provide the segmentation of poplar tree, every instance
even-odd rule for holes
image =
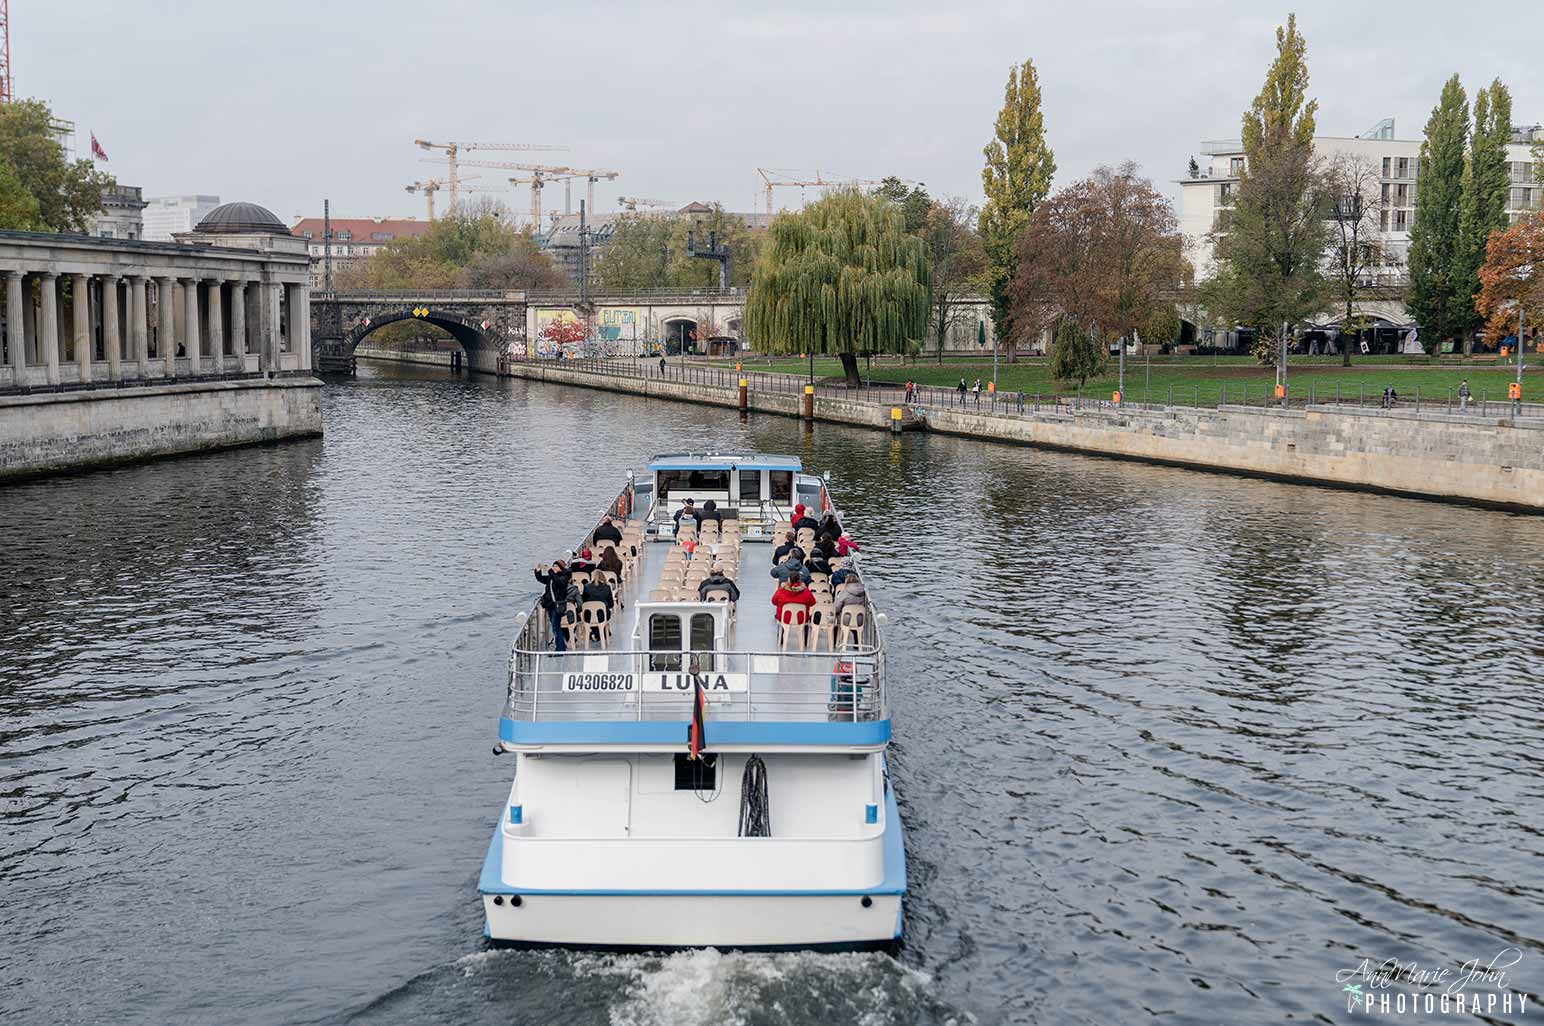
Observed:
[[[1254,355],[1268,363],[1279,349],[1281,324],[1290,329],[1324,307],[1330,291],[1322,267],[1331,229],[1323,214],[1328,202],[1326,182],[1312,155],[1318,102],[1307,98],[1306,42],[1291,17],[1276,33],[1277,53],[1258,95],[1242,118],[1241,133],[1245,158],[1236,201],[1214,234],[1218,263],[1216,272],[1203,289],[1206,305],[1235,323],[1255,326],[1260,332]]]
[[[1468,331],[1473,319],[1473,293],[1469,286],[1469,241],[1461,231],[1469,115],[1466,94],[1456,73],[1447,81],[1427,123],[1420,152],[1416,209],[1408,258],[1410,278],[1408,308],[1419,325],[1427,352],[1439,351],[1442,341]]]
[[[1014,360],[1018,337],[1013,328],[1008,288],[1017,270],[1017,240],[1039,203],[1048,195],[1056,167],[1052,151],[1046,141],[1041,105],[1041,91],[1033,61],[1025,60],[1021,66],[1009,70],[1004,102],[996,120],[993,138],[984,149],[983,188],[987,199],[979,217],[979,230],[987,251],[994,323],[998,337],[1004,341],[1010,363]]]
[[[1464,327],[1463,353],[1471,353],[1473,333],[1483,321],[1473,305],[1480,288],[1479,269],[1485,263],[1487,242],[1492,232],[1508,228],[1508,219],[1506,211],[1510,179],[1507,161],[1507,148],[1511,131],[1511,96],[1505,85],[1498,78],[1488,87],[1480,89],[1475,95],[1469,159],[1464,176],[1461,218],[1465,264],[1455,303],[1471,313]]]
[[[833,192],[796,213],[783,213],[774,220],[755,271],[746,302],[744,324],[747,340],[756,348],[770,352],[835,354],[840,357],[848,386],[859,385],[858,353],[906,352],[926,334],[929,321],[930,276],[925,241],[905,231],[903,209],[886,199],[850,188]]]

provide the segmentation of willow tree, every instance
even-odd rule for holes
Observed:
[[[929,321],[930,274],[925,242],[906,231],[901,207],[883,198],[848,189],[831,193],[799,212],[782,214],[774,220],[753,277],[745,311],[745,332],[750,345],[771,352],[836,354],[840,357],[848,386],[859,385],[857,355],[881,352],[904,353],[925,335]]]

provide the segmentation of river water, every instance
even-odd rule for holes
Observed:
[[[940,438],[886,434],[666,404],[604,393],[373,367],[325,392],[326,439],[37,482],[0,491],[0,1020],[19,1023],[478,1023],[565,1024],[1256,1023],[1357,1021],[1336,971],[1393,958],[1434,970],[1516,949],[1503,989],[1544,992],[1543,713],[1544,519]],[[793,452],[832,477],[890,621],[897,779],[912,878],[900,955],[682,953],[662,957],[484,950],[475,880],[513,763],[492,756],[512,616],[529,601],[531,564],[564,548],[650,452],[713,445]],[[1528,1022],[1544,1012],[1520,1012],[1490,1011],[1488,1022]]]

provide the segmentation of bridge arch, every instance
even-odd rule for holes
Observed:
[[[467,353],[469,361],[473,358],[474,352],[490,347],[499,346],[479,322],[436,311],[420,316],[411,309],[383,313],[365,318],[345,333],[344,340],[350,353],[368,336],[383,327],[404,321],[434,325],[451,335]]]
[[[699,326],[699,322],[695,317],[679,314],[671,314],[664,318],[661,325],[663,338],[667,344],[672,344],[683,350],[693,342],[693,334]]]

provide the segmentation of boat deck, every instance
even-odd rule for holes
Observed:
[[[768,540],[750,540],[741,542],[739,571],[734,580],[741,594],[733,624],[726,639],[729,647],[737,651],[770,652],[776,650],[779,644],[771,601],[778,582],[770,576],[773,545]],[[647,647],[646,639],[635,637],[639,622],[639,607],[659,585],[667,554],[675,545],[668,538],[647,540],[642,547],[642,558],[632,580],[623,581],[624,608],[618,614],[608,648],[621,651]],[[692,560],[706,558],[699,551]]]

